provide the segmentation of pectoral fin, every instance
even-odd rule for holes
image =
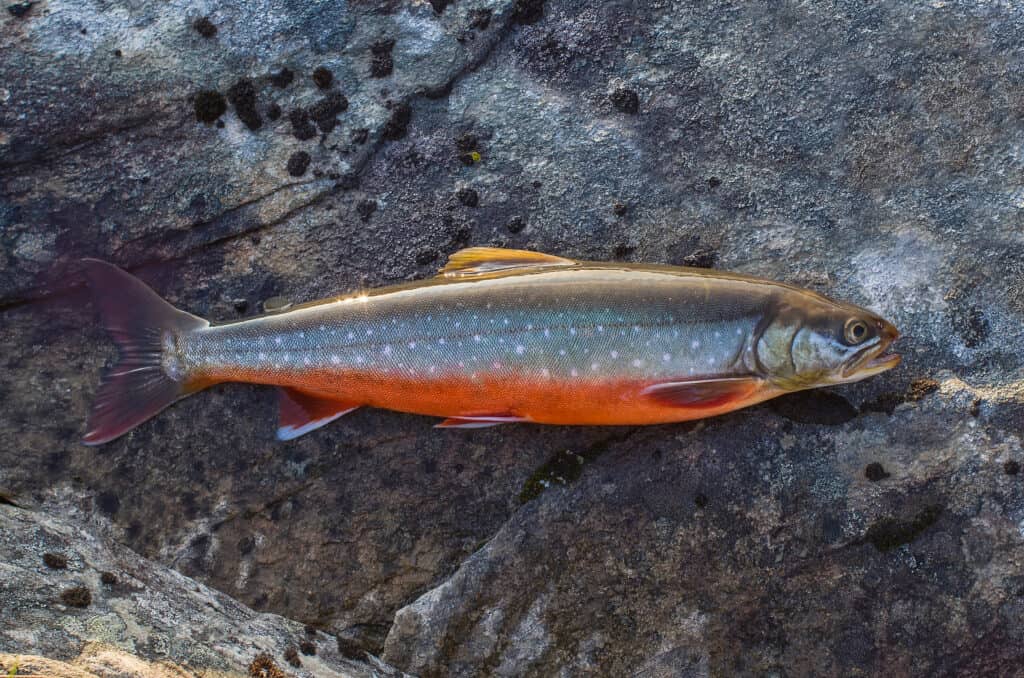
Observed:
[[[279,388],[280,409],[277,436],[279,440],[290,440],[317,429],[359,407],[358,404],[322,398],[290,388]]]
[[[642,391],[643,395],[653,399],[662,404],[675,407],[707,409],[716,408],[746,399],[762,386],[763,380],[752,377],[731,377],[657,383],[647,387]]]
[[[451,255],[439,274],[445,277],[467,277],[523,268],[559,266],[570,266],[578,264],[574,260],[532,251],[483,247],[473,247],[460,250]]]

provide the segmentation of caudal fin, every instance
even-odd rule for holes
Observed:
[[[138,279],[113,265],[94,259],[85,259],[82,263],[105,328],[119,348],[119,360],[104,377],[97,392],[82,443],[89,445],[99,445],[115,439],[158,413],[179,398],[193,391],[182,374],[174,374],[175,357],[167,352],[174,350],[175,335],[209,326],[206,320],[174,308]]]

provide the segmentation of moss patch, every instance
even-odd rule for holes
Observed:
[[[539,496],[547,489],[553,485],[568,485],[578,480],[582,473],[584,466],[593,461],[606,451],[611,443],[621,441],[624,437],[616,437],[599,441],[580,452],[575,452],[568,450],[558,452],[545,463],[534,471],[524,484],[519,495],[519,503],[525,503]]]
[[[88,607],[92,601],[91,591],[86,586],[77,586],[63,591],[60,596],[63,603],[71,607],[82,608]]]
[[[68,564],[67,557],[62,554],[48,552],[43,554],[42,558],[45,565],[52,569],[66,569]]]

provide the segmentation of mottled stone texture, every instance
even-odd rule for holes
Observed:
[[[74,523],[261,610],[329,630],[351,656],[368,651],[400,669],[424,675],[1012,675],[1024,660],[1024,270],[1024,8],[995,2],[606,2],[515,0],[436,2],[47,2],[0,16],[0,411],[0,495],[45,520],[75,506]],[[427,418],[363,410],[290,444],[274,441],[274,396],[266,389],[226,385],[185,401],[118,442],[93,450],[77,444],[97,376],[114,351],[96,326],[73,264],[82,255],[100,256],[131,269],[182,308],[221,321],[255,313],[272,296],[296,301],[431,274],[451,251],[468,244],[530,247],[569,256],[712,266],[792,281],[881,311],[902,329],[903,366],[865,383],[790,398],[696,425],[610,430],[514,426],[478,431],[435,431]],[[17,632],[0,616],[0,651],[53,648]],[[310,156],[303,174],[288,171],[296,152]],[[78,608],[42,616],[56,627]],[[194,25],[202,17],[218,29],[207,38]]]

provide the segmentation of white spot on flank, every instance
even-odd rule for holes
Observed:
[[[550,330],[547,328],[545,328],[543,332],[543,335],[546,337],[550,337]]]
[[[604,329],[602,325],[598,325],[597,328],[596,328],[599,333],[603,333]]]
[[[482,339],[481,335],[477,334],[473,336],[473,340],[478,343],[482,341]]]
[[[533,329],[533,325],[528,323],[526,327],[527,331],[532,331]]]
[[[663,354],[662,358],[664,362],[668,362],[671,361],[671,354],[667,353]]]
[[[698,340],[693,340],[691,343],[691,349],[697,350],[700,346],[700,341]]]
[[[365,357],[363,356],[359,356],[355,359],[358,364],[362,364],[365,363]]]
[[[569,330],[570,335],[574,336],[577,334],[576,329],[571,327]]]
[[[275,344],[280,345],[282,344],[282,338],[280,337],[275,337],[274,340]]]
[[[267,356],[267,354],[263,352],[260,352],[258,355],[258,359],[261,360],[266,360]]]
[[[341,363],[340,359],[338,355],[332,355],[330,358],[331,363],[336,365]]]
[[[613,350],[610,353],[611,358],[616,359],[620,356],[619,355],[617,351]]]
[[[416,343],[415,341],[411,341],[408,343],[408,347],[411,349],[415,349],[416,345]]]
[[[600,366],[598,362],[597,364],[596,362],[591,364],[591,369],[592,371],[596,371],[598,370]]]
[[[570,374],[571,374],[572,377],[578,377],[578,372],[576,369],[572,369]]]
[[[303,359],[303,361],[304,365],[308,366],[311,364],[311,360],[307,357]]]
[[[644,366],[645,362],[644,360],[640,359],[634,359],[631,363],[633,367],[635,367],[639,368]]]
[[[439,338],[438,340],[438,344],[440,345],[444,345],[445,343],[445,339],[443,338]]]
[[[373,334],[373,330],[371,329],[367,329],[366,331],[366,335],[369,336],[370,336]]]
[[[504,318],[503,320],[503,324],[507,325],[509,324],[509,320],[508,318]]]
[[[285,353],[282,357],[283,361],[287,362],[290,361],[291,357],[289,353]]]
[[[429,369],[430,374],[434,374],[436,371],[436,367],[435,365],[431,365]]]
[[[491,366],[495,369],[501,369],[501,363],[498,361],[493,361]]]
[[[382,350],[383,355],[390,355],[392,351],[391,346],[389,345],[385,345]]]
[[[347,333],[347,337],[349,340],[353,340],[354,338],[354,333],[350,331],[350,332]]]
[[[542,374],[545,378],[550,377],[550,371],[546,368],[541,369]]]
[[[521,345],[517,345],[515,348],[516,353],[519,355],[523,355],[525,352],[525,346]]]
[[[720,338],[721,336],[721,335],[720,331],[715,331],[714,333],[714,337],[716,338]]]
[[[710,365],[714,365],[716,361],[717,360],[713,357],[712,357],[708,359],[708,364]]]
[[[736,331],[737,336],[742,335],[742,328],[737,328]]]
[[[566,355],[566,351],[564,349],[560,349],[559,351],[559,355],[561,356],[565,356]]]

